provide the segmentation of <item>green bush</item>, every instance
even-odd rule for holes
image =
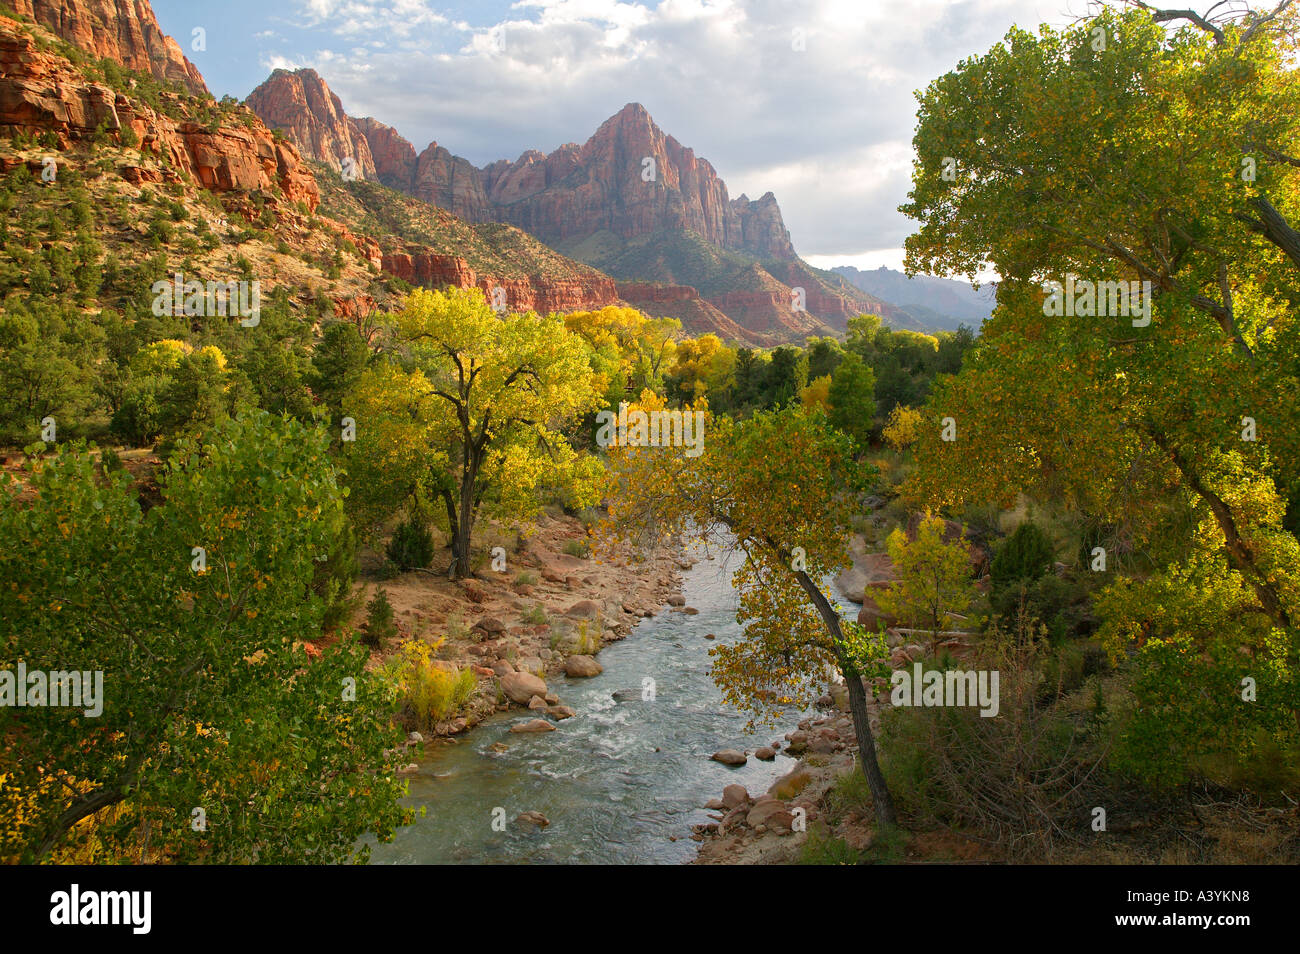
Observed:
[[[334,540],[327,558],[317,564],[312,586],[314,591],[325,601],[325,610],[322,621],[322,629],[328,633],[349,620],[363,596],[362,591],[354,591],[353,584],[359,571],[355,535],[350,524],[346,524]]]
[[[990,605],[994,615],[1013,620],[1022,610],[1028,617],[1046,624],[1049,636],[1056,640],[1088,636],[1096,629],[1097,621],[1092,610],[1091,597],[1092,587],[1097,581],[1086,571],[1072,571],[1062,578],[1050,573],[1032,581],[1015,581],[993,589],[990,594]]]
[[[568,555],[585,559],[590,556],[590,543],[584,538],[573,538],[565,541],[563,545],[563,552]]]
[[[1053,547],[1046,533],[1034,523],[1027,521],[1020,525],[1008,539],[1002,544],[993,560],[991,568],[991,582],[995,589],[1017,582],[1031,582],[1045,575],[1051,570],[1054,559]]]
[[[367,645],[373,648],[379,648],[385,639],[391,639],[397,635],[394,610],[388,599],[386,590],[380,587],[367,605],[367,618],[362,640]]]
[[[434,551],[434,542],[431,534],[426,525],[412,514],[398,526],[386,548],[386,557],[403,570],[425,568],[431,563]]]

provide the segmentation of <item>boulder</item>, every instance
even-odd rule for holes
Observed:
[[[710,758],[713,760],[729,766],[740,766],[747,763],[747,758],[743,752],[733,749],[725,749],[714,753]]]
[[[738,784],[729,784],[723,790],[721,802],[723,808],[730,810],[749,801],[749,796],[747,790],[742,786]]]
[[[547,691],[546,683],[540,678],[531,673],[514,671],[500,677],[500,683],[502,691],[510,701],[522,705],[527,705],[533,696],[540,695],[544,697]]]
[[[543,719],[532,719],[513,725],[510,730],[511,733],[541,733],[555,731],[555,726]]]
[[[601,615],[602,609],[601,605],[593,600],[580,600],[572,605],[565,611],[565,615],[572,618],[595,619]]]
[[[774,798],[770,800],[756,803],[748,812],[746,816],[746,822],[751,828],[760,825],[767,825],[771,827],[771,819],[781,813],[789,814],[783,801]]]
[[[603,671],[603,666],[590,655],[571,655],[565,660],[564,667],[565,674],[572,678],[588,678],[600,675]]]
[[[766,746],[761,746],[755,752],[755,757],[763,761],[773,761],[777,752],[772,747]]]
[[[541,677],[545,671],[545,666],[542,660],[536,656],[526,656],[520,658],[516,667],[518,671],[532,674]]]
[[[506,631],[507,627],[502,621],[495,617],[486,616],[476,622],[472,627],[490,636],[500,635]]]

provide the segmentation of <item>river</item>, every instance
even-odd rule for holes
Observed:
[[[695,566],[683,573],[683,596],[699,615],[667,610],[641,621],[626,639],[606,646],[598,656],[605,672],[591,679],[554,678],[549,685],[578,715],[557,724],[557,732],[511,735],[509,726],[537,715],[520,708],[496,715],[451,745],[439,745],[411,779],[409,803],[428,808],[425,816],[399,832],[391,844],[373,846],[372,862],[392,864],[469,863],[684,863],[695,857],[696,843],[689,839],[693,825],[711,820],[702,806],[734,781],[758,795],[796,763],[782,753],[772,763],[750,758],[747,765],[731,769],[709,758],[722,748],[752,749],[780,738],[803,716],[791,713],[782,724],[745,735],[747,716],[725,705],[709,674],[709,646],[738,639],[742,633],[735,619],[738,598],[729,580],[741,557],[715,550],[715,560],[694,550]],[[551,821],[545,829],[514,820],[523,811],[539,811]],[[505,831],[493,829],[493,809],[504,809]],[[497,741],[509,747],[503,752],[492,751]],[[647,697],[648,680],[653,680],[653,699]]]

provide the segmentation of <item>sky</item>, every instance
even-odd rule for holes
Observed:
[[[158,20],[201,71],[214,94],[244,98],[276,68],[313,67],[354,117],[372,116],[396,128],[421,151],[432,140],[479,166],[535,148],[547,153],[566,142],[583,142],[626,103],[640,102],[664,131],[711,162],[733,196],[775,193],[797,252],[817,266],[902,267],[902,244],[914,224],[897,211],[910,187],[915,92],[969,56],[988,51],[1014,24],[1032,30],[1044,21],[1060,27],[1087,13],[1086,0],[646,0],[521,0],[517,2],[445,3],[432,0],[153,0]]]

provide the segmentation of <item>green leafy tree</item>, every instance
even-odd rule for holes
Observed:
[[[829,593],[828,580],[852,562],[848,545],[869,472],[855,462],[851,440],[830,425],[823,412],[795,405],[736,422],[728,418],[710,419],[705,453],[693,458],[676,448],[625,447],[611,452],[611,514],[600,530],[603,539],[672,540],[683,534],[712,538],[718,545],[741,552],[745,559],[733,578],[741,597],[737,618],[745,627],[745,637],[732,645],[712,648],[712,674],[729,703],[761,715],[808,707],[822,690],[828,666],[844,676],[861,760],[879,824],[885,829],[897,823],[893,802],[877,762],[864,680],[882,674],[883,640],[842,617]]]
[[[367,369],[353,402],[358,435],[352,453],[354,485],[393,503],[411,494],[443,503],[452,543],[452,576],[461,577],[471,574],[471,541],[475,521],[484,510],[515,519],[533,515],[544,491],[581,505],[594,504],[599,463],[574,451],[563,431],[599,402],[581,338],[566,329],[562,318],[531,313],[499,315],[489,307],[480,289],[449,289],[443,292],[413,291],[394,318],[393,341],[394,358]]]
[[[833,374],[828,394],[831,423],[848,435],[862,448],[866,447],[872,429],[875,410],[875,379],[872,371],[855,352],[849,351]]]
[[[308,379],[313,392],[329,409],[333,421],[337,424],[342,415],[341,409],[346,397],[353,392],[370,358],[369,348],[354,324],[350,322],[333,322],[326,326],[311,358],[311,369]]]
[[[973,275],[987,265],[999,272],[998,308],[956,378],[937,378],[917,445],[910,492],[935,506],[994,500],[1007,503],[1021,492],[1074,507],[1090,522],[1114,526],[1132,548],[1144,548],[1156,565],[1152,581],[1193,581],[1202,593],[1239,593],[1248,604],[1214,640],[1203,626],[1179,631],[1173,615],[1121,601],[1099,601],[1123,617],[1105,624],[1133,641],[1115,652],[1171,679],[1208,661],[1232,658],[1214,647],[1224,637],[1246,654],[1261,641],[1256,625],[1266,623],[1265,643],[1286,648],[1272,659],[1288,689],[1260,697],[1257,705],[1291,712],[1300,727],[1294,688],[1300,678],[1300,542],[1286,527],[1286,503],[1300,480],[1300,284],[1300,162],[1300,80],[1295,69],[1297,12],[1285,4],[1271,11],[1225,10],[1212,22],[1187,11],[1110,10],[1067,29],[1012,30],[1001,43],[933,82],[920,96],[913,191],[903,210],[921,223],[906,245],[909,270]],[[1204,706],[1200,737],[1239,747],[1238,720],[1213,721],[1214,706]],[[1170,532],[1168,516],[1190,510],[1197,533]],[[945,439],[944,417],[956,424],[955,439]],[[1226,694],[1230,666],[1215,684]],[[1218,702],[1242,705],[1238,691]]]
[[[85,448],[64,448],[53,457],[35,459],[22,482],[4,474],[0,515],[0,668],[102,672],[102,711],[88,716],[79,706],[0,707],[0,817],[11,820],[0,856],[41,861],[86,837],[111,860],[331,863],[365,856],[356,839],[369,830],[384,839],[411,815],[397,804],[406,787],[397,780],[392,693],[365,673],[366,653],[348,638],[310,661],[301,641],[319,633],[323,603],[310,589],[314,565],[343,525],[342,491],[328,456],[325,430],[258,413],[220,422],[203,445],[184,439],[160,479],[162,502],[145,512],[122,471],[101,476]]]
[[[1031,582],[1043,576],[1051,570],[1054,559],[1054,552],[1050,539],[1038,525],[1030,521],[1022,522],[999,549],[992,562],[990,575],[993,586],[1003,586],[1022,581]]]

